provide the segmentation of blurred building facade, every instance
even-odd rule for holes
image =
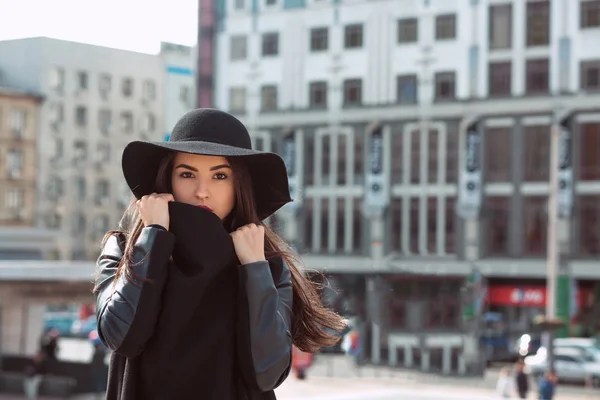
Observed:
[[[523,1],[519,0],[408,0],[379,2],[299,0],[225,1],[200,0],[200,10],[215,12],[201,15],[199,31],[198,104],[207,104],[206,95],[212,95],[212,104],[238,115],[250,129],[256,147],[281,153],[288,163],[295,202],[277,213],[276,222],[282,234],[302,252],[308,269],[326,270],[338,294],[331,293],[331,301],[344,313],[359,315],[377,331],[372,351],[384,353],[396,332],[452,331],[460,328],[461,301],[457,293],[475,265],[489,280],[488,305],[502,312],[515,334],[528,330],[533,316],[544,312],[545,294],[550,128],[557,107],[569,107],[573,116],[570,124],[571,140],[566,154],[572,161],[572,212],[559,224],[562,257],[574,277],[573,312],[592,330],[597,329],[591,316],[598,293],[599,271],[594,260],[600,253],[600,61],[596,44],[600,39],[600,0]],[[466,154],[466,123],[473,116],[478,136],[477,159],[481,165],[481,210],[473,218],[463,219],[456,214]],[[200,70],[213,61],[212,83]]]
[[[7,87],[0,87],[0,161],[0,230],[0,260],[31,259],[44,259],[46,255],[55,249],[55,235],[50,231],[37,228],[35,223],[37,192],[37,181],[39,173],[37,166],[37,138],[39,110],[43,99],[39,94]]]
[[[101,239],[108,229],[115,229],[130,200],[130,192],[121,175],[121,151],[130,140],[163,140],[168,129],[165,125],[165,113],[171,121],[179,109],[165,104],[166,94],[170,100],[173,92],[169,69],[180,67],[176,46],[163,43],[164,54],[145,54],[40,37],[0,42],[0,70],[4,84],[41,93],[46,98],[40,110],[37,154],[38,178],[37,182],[38,198],[35,212],[36,224],[59,232],[60,246],[55,259],[94,259],[99,252]],[[188,86],[194,85],[191,77]]]

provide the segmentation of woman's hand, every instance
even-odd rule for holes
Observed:
[[[263,225],[250,224],[241,227],[230,234],[232,238],[236,254],[242,265],[248,264],[259,261],[265,261],[264,246],[264,238],[265,234]]]
[[[168,203],[174,201],[174,199],[172,195],[168,193],[158,194],[153,192],[152,194],[144,196],[136,202],[136,206],[145,227],[155,224],[162,226],[168,231],[170,222],[169,215]]]

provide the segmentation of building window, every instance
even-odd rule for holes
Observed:
[[[546,182],[549,180],[550,128],[547,126],[526,126],[524,134],[524,150],[523,154],[524,160],[524,177],[525,181],[541,181]]]
[[[343,102],[345,106],[351,106],[358,105],[362,104],[362,80],[358,79],[350,79],[344,81],[343,85],[344,91],[344,95]]]
[[[11,109],[10,129],[15,138],[19,139],[23,138],[26,126],[27,114],[26,110],[18,108]]]
[[[436,21],[435,36],[436,40],[455,39],[456,37],[456,15],[452,14],[442,15],[436,17]]]
[[[278,106],[277,91],[277,86],[273,85],[264,85],[261,89],[261,111],[273,111],[277,110]]]
[[[245,1],[243,0],[235,0],[234,3],[234,8],[237,10],[243,10],[245,7]]]
[[[356,131],[354,134],[354,184],[364,185],[364,175],[365,167],[364,169],[365,153],[364,155],[365,136],[366,136],[364,131]],[[397,157],[397,155],[394,156]]]
[[[510,219],[510,197],[485,197],[485,212],[483,215],[483,221],[485,225],[484,231],[486,243],[486,250],[487,256],[492,256],[505,255],[509,254],[509,227],[508,222]]]
[[[131,78],[124,78],[122,81],[122,92],[123,96],[128,98],[133,96],[133,79]]]
[[[585,123],[580,125],[579,136],[579,147],[578,168],[577,168],[579,180],[586,181],[600,181],[600,157],[598,157],[598,150],[600,147],[600,123]]]
[[[582,29],[600,27],[600,0],[594,0],[592,1],[584,1],[580,3],[580,23]]]
[[[303,230],[303,247],[305,251],[311,251],[313,235],[314,215],[314,199],[309,197],[304,200],[303,205],[303,215],[304,219]]]
[[[304,142],[304,183],[306,186],[310,186],[314,184],[315,164],[314,154],[315,152],[315,142],[314,135],[309,135],[305,137]]]
[[[320,27],[318,28],[312,28],[310,34],[310,48],[312,52],[325,51],[328,49],[328,27]]]
[[[179,99],[186,107],[190,105],[191,103],[191,91],[190,86],[186,85],[182,85],[179,89]]]
[[[438,182],[438,162],[439,132],[436,130],[430,130],[428,133],[428,150],[427,175],[429,183],[434,184]]]
[[[346,173],[347,169],[346,167],[348,162],[347,157],[347,153],[350,143],[348,143],[348,136],[344,134],[340,134],[336,136],[338,141],[337,162],[337,174],[336,181],[337,185],[346,185],[351,183],[347,181],[349,177]]]
[[[152,80],[146,80],[143,82],[143,86],[142,90],[143,94],[143,98],[148,101],[151,101],[156,99],[156,85],[154,81]]]
[[[509,182],[511,176],[510,172],[511,164],[510,160],[511,154],[511,132],[510,128],[503,128],[488,128],[485,132],[484,148],[485,166],[485,181],[490,183],[501,182]]]
[[[61,178],[54,176],[56,177],[50,177],[46,190],[49,199],[54,200],[58,200],[62,197],[64,192],[63,181]]]
[[[235,35],[230,38],[230,57],[231,61],[245,60],[247,56],[247,37],[244,35]],[[263,39],[263,50],[264,48],[264,37]]]
[[[108,74],[102,74],[99,79],[99,91],[102,96],[106,96],[111,91],[112,85],[112,79],[110,75]]]
[[[278,33],[265,33],[262,37],[262,56],[278,56],[278,37],[279,39]]]
[[[499,5],[492,5],[489,9],[489,45],[490,49],[510,49],[512,45],[512,4],[501,4]]]
[[[402,225],[403,221],[402,214],[402,208],[403,198],[392,198],[390,204],[389,210],[391,219],[391,241],[390,246],[391,250],[397,252],[402,253]]]
[[[106,179],[101,179],[96,182],[95,199],[95,205],[107,205],[109,198],[109,183]]]
[[[581,89],[591,91],[595,91],[600,90],[600,61],[585,61],[581,62],[580,73],[580,81]]]
[[[417,77],[414,73],[409,75],[401,75],[397,77],[397,102],[400,104],[417,104]]]
[[[12,149],[7,151],[6,158],[6,169],[7,175],[9,179],[17,179],[21,178],[23,174],[24,164],[24,154],[22,150],[18,149]]]
[[[128,111],[123,111],[125,112],[121,112],[121,129],[126,133],[132,133],[133,131],[133,117],[132,113]]]
[[[435,74],[435,98],[437,101],[444,100],[452,100],[456,98],[455,91],[455,84],[456,74],[453,72],[443,72]]]
[[[549,44],[550,34],[550,3],[546,0],[540,1],[531,1],[527,2],[527,6],[526,43],[527,47],[540,46],[545,46]]]
[[[112,119],[112,115],[111,110],[107,109],[100,109],[98,115],[98,119],[99,127],[100,131],[104,134],[109,134],[111,129]]]
[[[403,160],[404,155],[403,151],[404,145],[404,137],[403,132],[397,132],[392,135],[392,154],[394,155],[392,158],[392,182],[400,184],[403,183],[403,173],[404,169]]]
[[[578,212],[579,222],[578,224],[579,228],[579,254],[583,256],[595,256],[600,255],[600,196],[587,196],[579,196],[577,200],[579,206],[575,208]]]
[[[363,224],[362,203],[362,199],[356,198],[352,201],[353,205],[353,215],[352,238],[352,247],[356,252],[360,252],[364,247],[362,234],[364,231]]]
[[[230,110],[235,113],[244,113],[246,110],[246,88],[242,87],[232,87],[229,92],[230,100]]]
[[[72,230],[73,234],[83,234],[85,233],[86,225],[86,221],[85,214],[81,213],[79,213],[74,216]]]
[[[87,108],[84,106],[77,106],[76,109],[76,124],[80,127],[86,127],[87,125]]]
[[[549,90],[549,64],[548,59],[541,59],[537,60],[528,60],[526,63],[526,74],[527,78],[526,89],[527,94],[538,94],[547,93]]]
[[[512,91],[511,90],[511,62],[495,62],[489,64],[489,96],[510,96]]]
[[[410,183],[420,183],[420,163],[421,149],[420,142],[421,134],[419,130],[415,130],[410,132],[411,138],[410,142],[411,146],[410,153]]]
[[[445,205],[445,254],[454,254],[456,251],[456,243],[455,239],[456,231],[456,198],[446,198]]]
[[[398,43],[403,44],[410,43],[414,43],[418,41],[418,19],[414,18],[399,19],[397,25],[398,30],[397,35],[398,35],[397,39]]]
[[[51,103],[50,106],[50,117],[51,123],[56,124],[62,123],[64,120],[64,107],[62,103]]]
[[[327,82],[314,82],[310,83],[309,90],[309,104],[310,108],[319,108],[319,109],[327,107]]]
[[[73,160],[76,165],[81,163],[86,160],[87,156],[87,143],[83,141],[76,141],[74,144],[74,156]]]
[[[50,88],[55,90],[61,93],[64,89],[65,73],[63,68],[55,68],[50,71],[49,82],[49,84]]]
[[[5,202],[6,208],[12,212],[12,213],[22,211],[25,205],[25,194],[23,189],[12,188],[7,190],[5,197]]]
[[[321,170],[322,182],[325,186],[329,184],[330,174],[331,152],[331,139],[329,134],[325,134],[321,136],[321,140],[322,150],[320,164],[321,162]]]
[[[458,131],[453,129],[448,131],[446,141],[447,139],[446,170],[446,183],[456,183],[458,179],[458,165],[459,161],[458,150]]]
[[[344,45],[345,49],[350,49],[361,48],[363,45],[363,24],[352,24],[345,26]]]
[[[82,177],[77,177],[74,179],[75,195],[75,200],[80,202],[85,200],[87,193],[86,180]]]
[[[111,157],[111,151],[110,144],[106,143],[98,143],[97,146],[97,161],[102,162],[109,162]]]
[[[546,256],[547,234],[547,222],[548,218],[547,211],[547,197],[541,196],[524,197],[524,231],[525,238],[524,255]]]
[[[151,133],[155,132],[156,128],[156,120],[155,116],[151,113],[145,113],[142,117],[141,121],[140,128],[141,133]]]
[[[272,6],[276,4],[277,2],[277,0],[265,0],[265,4],[268,6]]]
[[[409,236],[410,234],[409,249],[410,253],[415,255],[420,253],[419,238],[420,224],[419,220],[420,208],[420,202],[419,198],[412,197],[410,200],[410,214],[408,224],[409,222]]]
[[[78,90],[85,91],[88,89],[88,76],[87,72],[81,71],[77,73],[77,86]]]
[[[103,237],[105,235],[109,228],[109,220],[108,216],[104,215],[98,215],[95,219],[94,230],[93,234],[95,239]]]

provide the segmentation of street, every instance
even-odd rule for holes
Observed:
[[[412,400],[473,400],[496,399],[495,386],[498,376],[498,368],[490,368],[483,377],[457,377],[423,373],[399,368],[379,367],[368,365],[355,369],[346,357],[338,355],[317,355],[313,367],[309,370],[307,379],[301,382],[291,375],[281,387],[276,390],[278,400],[389,400],[393,399]],[[89,362],[92,354],[92,347],[89,341],[77,339],[63,338],[59,344],[59,358],[66,361]],[[580,386],[560,384],[558,389],[556,400],[583,400],[600,399],[600,389],[587,389]],[[0,395],[0,400],[22,399],[22,397]],[[92,400],[94,396],[74,396],[73,399],[84,400]],[[538,399],[532,389],[529,399]]]

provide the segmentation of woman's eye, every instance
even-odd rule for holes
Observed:
[[[185,178],[192,178],[193,176],[191,172],[184,172],[180,174],[180,177]]]
[[[224,173],[218,173],[214,175],[217,180],[222,180],[227,178],[227,175]]]

